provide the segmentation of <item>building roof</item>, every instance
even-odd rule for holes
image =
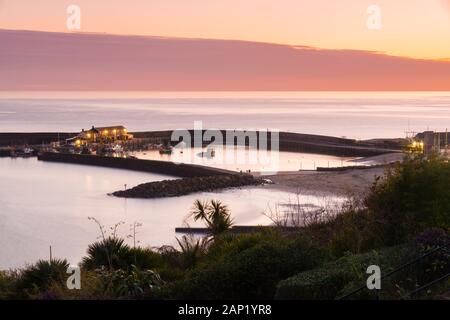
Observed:
[[[110,131],[115,130],[122,130],[127,129],[124,126],[120,125],[116,126],[100,127],[94,127],[94,126],[89,130],[87,131],[94,132],[98,132],[96,133],[106,130]]]
[[[113,126],[103,127],[95,127],[95,129],[100,130],[106,130],[121,129],[121,130],[125,129],[125,127],[121,125],[117,126]]]

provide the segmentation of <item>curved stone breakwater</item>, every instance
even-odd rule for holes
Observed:
[[[204,177],[226,175],[234,175],[235,172],[227,170],[192,164],[177,164],[169,161],[149,160],[126,158],[112,157],[92,155],[85,155],[50,152],[45,152],[38,155],[38,160],[45,161],[79,164],[114,168],[162,174],[179,177]]]
[[[225,175],[202,177],[195,177],[172,180],[159,181],[141,184],[128,190],[116,191],[111,194],[117,197],[134,198],[150,198],[173,197],[185,195],[197,192],[208,192],[228,188],[247,186],[255,186],[265,183],[265,180],[257,178],[247,174],[237,174],[233,175]]]

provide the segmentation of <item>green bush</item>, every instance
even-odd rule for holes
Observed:
[[[334,262],[328,263],[321,267],[313,270],[303,272],[297,275],[282,281],[277,286],[276,299],[333,299],[350,292],[354,289],[362,285],[367,277],[366,272],[368,266],[373,265],[379,265],[383,273],[387,272],[397,265],[402,261],[406,251],[404,247],[394,247],[385,249],[378,251],[374,251],[362,254],[348,254]]]
[[[97,270],[97,274],[102,284],[104,293],[113,297],[148,298],[152,297],[154,292],[160,288],[164,282],[160,278],[159,274],[151,270],[142,270],[134,266],[133,265],[129,271],[119,269],[117,270],[108,270],[104,268]]]
[[[450,227],[450,163],[446,160],[436,156],[426,160],[416,157],[405,159],[403,163],[397,165],[387,171],[385,179],[381,179],[376,182],[366,200],[366,205],[370,214],[371,233],[373,242],[380,246],[386,246],[395,245],[407,242],[420,232],[428,228],[441,228],[446,229]]]
[[[407,243],[422,231],[429,228],[437,228],[446,229],[450,228],[450,165],[447,160],[435,157],[426,160],[418,157],[412,157],[404,160],[404,162],[388,168],[383,178],[377,178],[369,193],[362,200],[354,199],[343,208],[342,213],[336,216],[328,222],[307,228],[309,232],[319,238],[328,242],[331,253],[337,258],[343,256],[346,252],[359,253],[373,249],[398,245]]]
[[[286,241],[281,234],[275,231],[266,231],[262,232],[238,235],[228,234],[224,234],[217,238],[210,246],[205,260],[212,261],[217,261],[229,259],[229,258],[255,246],[264,243],[272,243],[281,241],[285,242]]]
[[[291,240],[279,236],[259,234],[260,235],[242,235],[232,237],[228,236],[211,247],[210,254],[201,265],[190,272],[184,280],[176,283],[170,292],[171,297],[175,298],[196,299],[272,299],[275,293],[276,284],[282,279],[301,271],[311,269],[321,264],[326,256],[324,250],[313,244],[309,239],[301,238]]]
[[[194,268],[205,255],[209,244],[208,238],[196,238],[192,236],[187,236],[185,235],[180,238],[176,238],[179,245],[181,251],[179,256],[181,265],[183,269],[189,269]]]
[[[129,269],[131,265],[133,265],[140,269],[154,269],[163,264],[163,261],[160,255],[156,252],[148,248],[137,247],[133,248],[125,249],[119,257],[120,259],[120,264],[121,268],[125,269]]]
[[[132,248],[125,244],[123,239],[114,237],[110,237],[94,243],[88,246],[87,256],[82,259],[82,267],[87,270],[93,270],[101,268],[129,270],[132,265],[144,269],[152,269],[162,264],[161,258],[159,254],[149,249],[140,247]]]
[[[121,239],[114,237],[109,237],[99,241],[95,242],[89,245],[87,251],[87,257],[84,257],[81,264],[83,268],[89,270],[93,270],[104,267],[111,269],[119,269],[123,264],[123,256],[129,257],[129,246],[125,244],[123,239]]]
[[[18,272],[16,271],[0,271],[0,300],[12,298],[15,298],[16,293],[15,290],[16,284],[18,277]]]
[[[348,252],[355,253],[359,253],[364,250],[367,245],[368,218],[365,210],[353,210],[346,211],[342,213],[335,218],[329,231],[331,238],[329,243],[329,247],[332,254],[337,258],[341,257]],[[370,245],[368,249],[374,249]]]
[[[417,236],[410,244],[408,257],[411,260],[421,256],[427,256],[422,259],[405,270],[401,284],[403,289],[411,291],[414,290],[417,286],[421,287],[441,277],[450,272],[450,232],[442,229],[433,228],[426,230]],[[430,293],[437,292],[433,289],[439,289],[439,285],[430,288]],[[441,247],[446,247],[447,249],[440,250]],[[432,251],[438,249],[436,252]]]
[[[27,295],[31,295],[45,292],[50,288],[53,283],[63,284],[66,280],[66,273],[69,263],[65,260],[53,259],[49,261],[42,260],[20,272],[16,285],[18,292]],[[50,295],[48,298],[52,298]]]
[[[304,272],[298,275],[282,281],[277,285],[276,299],[281,299],[285,300],[289,299],[302,300],[311,300],[316,299],[327,300],[334,299],[339,291],[349,282],[353,279],[353,274],[334,264],[329,264],[324,267]]]

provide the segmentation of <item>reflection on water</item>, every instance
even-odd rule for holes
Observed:
[[[126,237],[129,232],[129,225],[135,221],[143,223],[138,235],[141,244],[147,246],[176,245],[174,227],[181,226],[195,199],[220,199],[230,207],[235,223],[241,225],[269,224],[270,220],[261,214],[269,207],[279,202],[287,202],[291,194],[266,189],[262,187],[243,189],[236,189],[212,193],[201,193],[175,198],[153,199],[127,199],[111,197],[107,193],[123,188],[125,183],[130,187],[140,183],[171,178],[162,175],[88,166],[42,162],[38,161],[34,158],[22,159],[0,158],[0,244],[0,269],[21,266],[49,256],[49,246],[52,245],[53,257],[65,257],[72,263],[77,263],[84,254],[88,244],[96,240],[98,229],[94,223],[88,220],[88,216],[95,217],[108,227],[120,221],[126,222],[119,231],[120,235]],[[319,205],[321,200],[308,198],[305,202],[315,202]]]
[[[240,171],[263,172],[270,173],[282,171],[314,170],[318,167],[337,167],[358,165],[357,158],[332,156],[328,155],[288,152],[273,152],[237,146],[225,147],[221,146],[212,148],[215,152],[213,157],[209,156],[208,148],[202,148],[180,149],[174,148],[172,154],[160,154],[158,150],[150,150],[142,152],[137,152],[132,155],[144,159],[168,161],[172,161],[178,163],[186,163],[204,165],[234,171]]]

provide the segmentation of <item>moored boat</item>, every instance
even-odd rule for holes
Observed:
[[[159,149],[159,153],[162,154],[172,154],[173,150],[173,147],[171,146],[167,147],[162,147]]]

